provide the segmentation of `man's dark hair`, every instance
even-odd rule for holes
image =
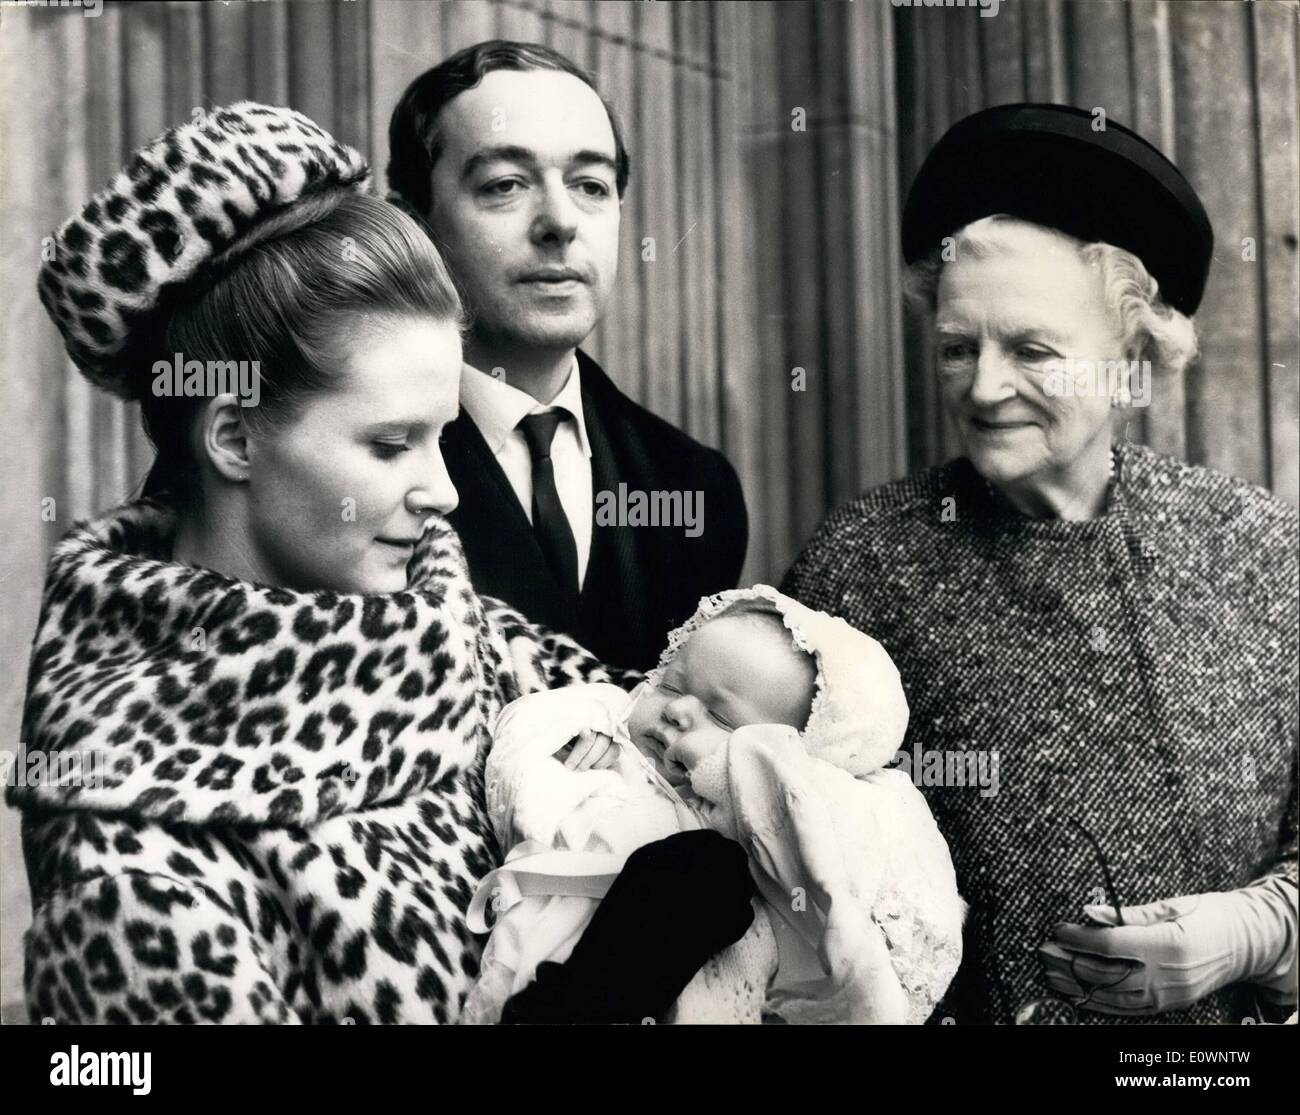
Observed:
[[[569,73],[588,85],[600,98],[610,120],[616,147],[615,164],[617,193],[622,198],[629,176],[629,158],[616,112],[598,90],[591,75],[564,56],[540,44],[491,39],[460,50],[415,79],[404,92],[392,114],[389,129],[389,159],[387,174],[390,191],[421,217],[428,217],[432,204],[431,173],[442,149],[437,119],[445,106],[462,93],[478,86],[486,74],[498,70],[530,71],[545,70]]]

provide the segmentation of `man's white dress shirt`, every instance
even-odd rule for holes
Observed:
[[[529,394],[465,363],[461,380],[460,401],[483,436],[510,483],[528,520],[532,520],[532,459],[525,437],[517,425],[527,415],[557,408],[567,410],[567,417],[557,427],[551,447],[552,466],[558,495],[573,534],[577,554],[579,588],[583,584],[589,560],[593,526],[593,485],[590,446],[584,420],[578,364],[575,356],[566,384],[549,404],[541,404]]]

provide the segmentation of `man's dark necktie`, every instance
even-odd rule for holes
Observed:
[[[579,590],[577,550],[573,534],[556,488],[551,452],[555,430],[568,414],[562,410],[551,410],[524,417],[518,424],[527,441],[532,461],[532,522],[535,535],[558,582],[576,596]]]

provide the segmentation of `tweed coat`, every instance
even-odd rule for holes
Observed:
[[[873,491],[834,511],[798,558],[781,588],[812,607],[837,613],[882,642],[900,668],[912,715],[904,753],[950,846],[962,895],[971,903],[962,971],[936,1014],[964,1022],[1009,1022],[1022,1002],[1049,993],[1034,952],[1056,921],[1080,921],[1082,903],[1103,901],[1101,868],[1089,846],[1066,821],[1074,817],[1094,835],[1110,864],[1123,905],[1240,887],[1274,873],[1296,882],[1296,770],[1298,703],[1297,511],[1247,483],[1125,443],[1116,448],[1117,471],[1103,515],[1089,522],[1026,519],[1003,501],[964,458]],[[1159,1015],[1161,1022],[1240,1022],[1256,999],[1239,988],[1217,992],[1185,1010]],[[970,753],[997,768],[996,785],[972,785]]]

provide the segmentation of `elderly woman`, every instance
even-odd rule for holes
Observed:
[[[59,229],[38,288],[78,368],[99,387],[139,403],[158,454],[146,497],[73,527],[52,554],[31,664],[23,730],[29,768],[49,771],[10,791],[19,809],[35,916],[26,941],[25,989],[32,1017],[65,1022],[454,1022],[477,971],[479,950],[464,916],[476,881],[497,864],[483,803],[482,766],[493,717],[522,692],[610,674],[573,641],[543,631],[471,587],[459,541],[443,516],[458,502],[440,453],[439,433],[458,413],[461,305],[441,258],[413,220],[365,192],[369,167],[298,112],[244,101],[168,132],[136,153],[122,172]],[[643,849],[623,873],[574,956],[512,1018],[636,1020],[663,1014],[702,961],[746,930],[752,890],[739,848],[693,839]],[[657,967],[635,966],[637,932],[675,939]]]
[[[912,710],[908,758],[951,848],[962,894],[971,902],[964,966],[937,1015],[968,1023],[1089,1019],[1137,1020],[1157,1014],[1163,1022],[1240,1022],[1261,1007],[1285,1011],[1296,1004],[1297,513],[1259,488],[1124,441],[1128,408],[1164,376],[1180,374],[1194,354],[1193,314],[1207,276],[1213,238],[1200,202],[1177,169],[1137,135],[1113,123],[1096,132],[1091,114],[1057,106],[1016,105],[988,110],[958,123],[933,150],[912,187],[903,224],[911,287],[931,313],[941,397],[966,456],[865,495],[834,512],[798,558],[782,588],[810,606],[839,613],[884,643],[899,666]],[[998,782],[977,787],[964,774],[981,753],[999,762]]]

